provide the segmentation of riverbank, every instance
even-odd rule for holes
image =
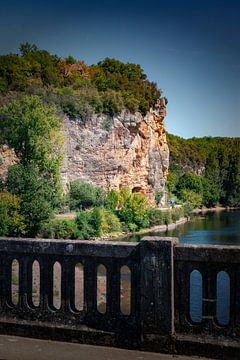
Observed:
[[[103,241],[110,240],[118,238],[122,238],[122,239],[135,235],[141,235],[147,233],[154,233],[165,232],[169,230],[174,230],[174,229],[190,220],[190,217],[183,217],[176,221],[176,222],[165,225],[157,225],[150,228],[141,229],[141,230],[133,232],[117,233],[113,233],[105,234],[104,236],[94,239],[96,240]]]
[[[240,207],[227,207],[217,206],[215,207],[207,208],[205,207],[201,208],[197,208],[193,210],[193,212],[194,214],[210,212],[214,212],[229,211],[236,211],[234,210],[239,211],[240,209]]]

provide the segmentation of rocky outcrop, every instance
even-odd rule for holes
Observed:
[[[8,169],[11,166],[17,163],[17,158],[13,149],[9,148],[7,145],[4,145],[0,146],[0,180],[5,180],[7,175]]]
[[[166,139],[165,127],[163,121],[166,114],[166,108],[165,99],[160,99],[154,108],[144,117],[139,113],[132,114],[127,111],[123,111],[120,115],[112,117],[104,115],[95,115],[84,123],[79,120],[71,120],[66,115],[63,119],[64,151],[64,159],[61,171],[61,176],[62,182],[65,192],[67,192],[70,182],[77,180],[84,180],[106,189],[119,189],[125,186],[129,188],[132,192],[139,192],[147,195],[149,199],[153,200],[157,192],[162,192],[163,196],[162,201],[163,205],[165,201],[165,183],[168,170],[169,160],[169,151]],[[5,179],[9,167],[17,162],[17,160],[14,150],[5,145],[0,148],[0,178]]]
[[[82,179],[106,189],[119,189],[126,186],[133,192],[139,192],[144,194],[153,200],[156,193],[161,192],[165,195],[165,182],[168,170],[169,158],[169,152],[166,137],[165,129],[163,121],[166,114],[166,108],[165,99],[160,99],[154,108],[144,117],[139,113],[132,114],[127,111],[123,111],[120,115],[111,118],[105,115],[95,115],[84,123],[64,117],[63,122],[63,128],[65,141],[64,148],[64,162],[61,173],[62,182],[66,192],[71,181]],[[162,200],[163,204],[165,200],[164,195]]]

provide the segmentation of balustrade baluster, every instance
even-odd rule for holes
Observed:
[[[84,264],[84,307],[85,311],[87,311],[88,316],[96,312],[97,304],[97,276],[96,271],[97,265],[94,259],[87,259],[85,263]]]
[[[66,312],[70,311],[70,310],[74,303],[74,290],[73,292],[74,286],[74,265],[72,260],[69,257],[64,259],[61,263],[62,270],[61,273],[61,311]]]
[[[28,301],[30,295],[31,297],[32,287],[32,270],[31,263],[28,256],[24,256],[19,259],[19,298],[18,307],[21,309],[28,307]]]
[[[50,310],[49,309],[49,305],[51,308],[53,305],[53,268],[54,262],[51,258],[50,256],[45,255],[40,258],[40,306],[41,310],[46,311]]]
[[[119,264],[114,261],[111,261],[111,262],[107,268],[107,312],[109,312],[113,318],[119,315],[120,309],[120,271]]]

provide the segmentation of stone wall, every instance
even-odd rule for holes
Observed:
[[[63,120],[64,136],[65,140],[64,151],[64,162],[61,174],[65,192],[68,188],[71,181],[82,179],[91,182],[96,185],[108,189],[119,189],[126,186],[132,191],[142,193],[153,199],[156,192],[162,192],[164,195],[165,187],[165,182],[168,170],[169,160],[169,151],[166,139],[165,127],[163,122],[166,112],[165,99],[160,99],[154,109],[150,109],[149,113],[144,118],[140,113],[130,114],[128,111],[124,111],[119,115],[112,118],[105,115],[95,115],[83,124],[82,121],[72,120],[65,116]]]

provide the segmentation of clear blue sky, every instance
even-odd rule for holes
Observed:
[[[90,64],[94,63],[106,57],[114,57],[120,60],[138,63],[143,67],[149,79],[155,81],[169,100],[166,122],[168,131],[182,137],[219,136],[240,136],[240,0],[234,0],[190,0],[120,0],[84,1],[78,0],[66,1],[61,0],[25,1],[14,0],[0,1],[0,53],[16,52],[21,42],[31,42],[51,52],[63,57],[69,54]]]

